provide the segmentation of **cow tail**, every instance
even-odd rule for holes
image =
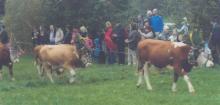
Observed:
[[[137,58],[137,72],[140,72],[143,68],[144,67],[143,60],[142,60],[138,49],[137,51],[137,56],[136,54]]]

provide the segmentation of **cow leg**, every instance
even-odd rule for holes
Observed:
[[[186,73],[184,76],[185,83],[186,82],[188,86],[188,88],[190,93],[194,93],[195,91],[193,86],[190,80],[190,79]]]
[[[15,78],[13,76],[13,65],[11,61],[8,65],[9,73],[10,77],[12,81],[15,81]]]
[[[51,72],[48,70],[46,70],[46,73],[51,82],[54,83],[54,80],[53,80]]]
[[[44,77],[45,75],[45,71],[49,70],[51,73],[52,69],[49,65],[40,64],[40,66],[38,67],[40,67],[39,71],[40,77]]]
[[[137,87],[141,87],[139,86],[141,85],[143,80],[142,81],[143,77],[143,71],[144,70],[138,72],[138,74],[139,78],[138,76],[138,81],[136,85]]]
[[[147,62],[144,67],[144,77],[146,82],[147,88],[148,90],[152,90],[152,87],[150,83],[149,76],[149,67],[147,66],[149,66]]]
[[[178,73],[174,71],[174,75],[172,87],[172,91],[175,92],[177,91],[176,87],[177,87],[176,83],[177,83],[179,76],[179,74]]]
[[[54,82],[54,81],[52,77],[52,73],[51,70],[53,70],[49,67],[51,66],[47,64],[43,64],[42,68],[44,68],[42,70],[46,72],[47,76],[50,80],[53,84]]]
[[[38,73],[40,79],[42,79],[42,78],[44,75],[44,71],[45,67],[44,66],[46,65],[40,64],[36,64],[37,69]]]
[[[217,60],[220,65],[220,46],[218,44],[216,47],[217,59]]]
[[[73,83],[75,80],[76,73],[71,64],[72,63],[67,62],[65,63],[64,63],[63,67],[64,69],[69,70],[70,74],[70,76],[69,83]]]
[[[2,80],[3,79],[2,74],[2,66],[0,66],[0,80]]]
[[[139,64],[137,64],[138,68],[137,72],[139,77],[138,76],[138,80],[136,86],[138,87],[142,84],[143,74],[144,70],[143,72],[144,66],[144,62],[139,59],[137,63]]]
[[[37,65],[39,64],[35,65],[37,66],[37,70],[40,77],[42,77],[42,73],[43,69],[41,64]]]
[[[69,83],[73,83],[75,80],[76,73],[74,69],[71,68],[70,71],[70,76]]]
[[[40,60],[39,58],[35,58],[35,64],[37,68],[39,76],[41,77],[39,78],[43,77],[44,73],[43,75],[44,71],[43,64]]]

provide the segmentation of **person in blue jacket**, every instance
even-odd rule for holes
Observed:
[[[163,30],[164,26],[163,18],[159,15],[158,14],[158,10],[157,9],[153,9],[153,15],[150,20],[150,24],[157,39],[158,37]]]

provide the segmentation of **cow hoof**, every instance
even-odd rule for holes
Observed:
[[[176,93],[178,91],[176,90],[172,90],[173,93]]]
[[[152,91],[153,90],[152,87],[148,87],[147,90]]]
[[[53,84],[56,83],[52,80],[49,81]]]
[[[137,83],[136,87],[139,88],[140,88],[141,85],[138,85]]]
[[[191,94],[195,94],[195,91],[190,91]]]
[[[74,83],[75,79],[71,78],[69,81],[70,84]]]
[[[190,94],[194,96],[196,94],[195,91],[194,92],[190,92]]]
[[[15,59],[14,61],[13,59],[13,63],[19,63],[21,61],[19,59]]]
[[[87,67],[91,66],[93,64],[91,63],[87,63],[86,66]]]
[[[11,78],[11,81],[15,81],[15,78]]]
[[[148,91],[153,91],[152,87],[151,89],[148,89]]]
[[[190,88],[189,91],[192,95],[193,94],[195,93],[195,89],[194,88]]]

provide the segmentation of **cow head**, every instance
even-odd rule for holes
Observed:
[[[84,67],[87,67],[91,65],[92,63],[91,64],[91,59],[88,49],[84,48],[86,47],[81,47],[83,48],[78,49],[79,59],[81,61],[77,61],[81,64],[78,64]]]
[[[194,66],[195,66],[199,65],[197,63],[197,59],[199,55],[199,49],[195,47],[191,47],[191,49],[188,54],[188,63]]]
[[[75,62],[75,66],[79,68],[85,68],[86,66],[86,65],[81,59],[77,59]]]
[[[197,66],[198,65],[197,60],[197,50],[198,52],[197,48],[194,48],[186,47],[190,49],[187,50],[189,51],[188,54],[187,59],[182,62],[182,66],[185,72],[190,72],[193,66]]]

